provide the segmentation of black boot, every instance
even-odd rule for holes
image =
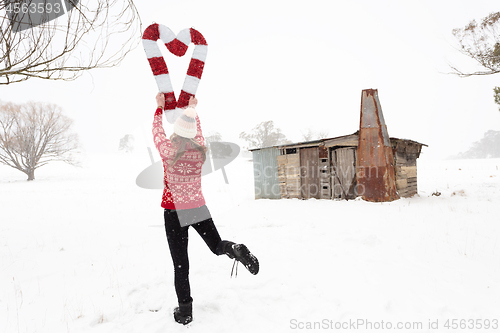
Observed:
[[[251,274],[256,275],[259,271],[259,264],[258,260],[248,249],[244,244],[236,244],[232,242],[226,242],[224,252],[232,259],[236,259],[237,261],[242,263],[245,267]]]
[[[176,322],[185,325],[189,324],[193,319],[192,312],[192,302],[184,304],[183,303],[179,303],[179,307],[174,308],[174,318]]]

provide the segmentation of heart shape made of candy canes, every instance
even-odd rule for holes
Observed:
[[[170,123],[174,123],[177,118],[188,104],[191,96],[195,96],[203,71],[208,48],[206,41],[202,34],[196,30],[192,28],[182,30],[176,35],[166,26],[155,23],[147,27],[143,33],[142,40],[143,46],[158,87],[160,91],[165,94],[165,110],[173,110],[173,112],[166,112],[167,119]],[[178,101],[176,99],[171,82],[167,66],[159,48],[157,41],[159,39],[162,41],[170,52],[178,57],[182,57],[186,52],[191,41],[195,45],[187,73]]]

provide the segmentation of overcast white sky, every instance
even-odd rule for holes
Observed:
[[[423,152],[422,157],[436,158],[445,157],[465,150],[489,129],[500,130],[500,113],[493,101],[493,87],[500,84],[500,76],[462,78],[444,73],[450,72],[449,63],[474,69],[474,64],[455,49],[456,43],[451,33],[452,29],[464,26],[472,19],[479,19],[499,9],[497,1],[335,1],[331,0],[291,1],[152,1],[137,3],[144,29],[153,22],[166,25],[176,33],[185,28],[194,27],[204,35],[209,45],[205,69],[198,89],[199,113],[205,133],[218,131],[224,140],[239,143],[238,133],[249,130],[262,121],[273,120],[291,141],[301,141],[303,132],[309,130],[328,130],[330,137],[350,134],[358,129],[361,91],[370,88],[377,89],[390,136],[412,139],[429,145]],[[73,82],[56,82],[33,79],[26,82],[0,87],[0,100],[22,102],[30,100],[53,102],[60,105],[75,122],[75,129],[80,135],[84,148],[89,151],[116,151],[120,138],[129,133],[136,135],[138,149],[146,149],[155,105],[156,84],[140,43],[120,66],[112,69],[92,71]],[[183,58],[165,55],[176,93],[180,91],[191,54],[192,46]]]

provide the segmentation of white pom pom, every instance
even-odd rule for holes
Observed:
[[[184,115],[188,116],[186,117],[195,118],[196,116],[196,110],[194,108],[190,107],[189,107],[184,111]]]

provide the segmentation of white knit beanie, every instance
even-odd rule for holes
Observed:
[[[196,113],[195,108],[189,107],[185,109],[182,115],[178,117],[174,124],[174,133],[182,137],[189,138],[193,138],[197,135]]]

